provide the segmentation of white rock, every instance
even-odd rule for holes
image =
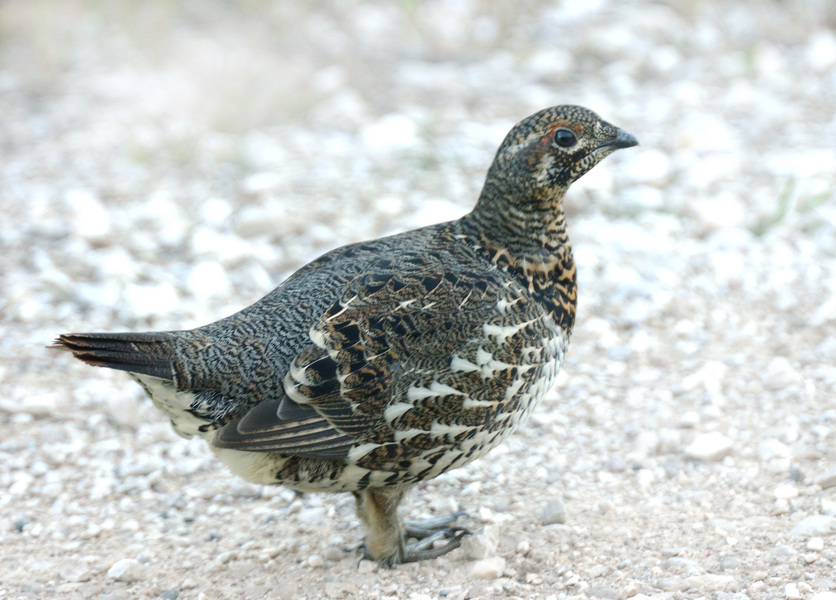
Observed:
[[[242,188],[245,193],[253,195],[261,195],[281,187],[282,183],[280,176],[276,173],[271,171],[254,173],[246,177],[242,183]]]
[[[216,227],[223,226],[232,213],[232,206],[227,200],[220,198],[210,198],[205,201],[201,207],[200,211],[203,222]]]
[[[115,581],[132,582],[140,579],[141,573],[141,567],[138,559],[126,558],[114,563],[107,572],[107,577]]]
[[[495,579],[501,576],[505,567],[505,559],[501,557],[492,557],[477,561],[472,565],[469,572],[469,576],[474,579]]]
[[[307,558],[307,565],[312,568],[321,568],[325,566],[325,560],[321,556],[317,555],[312,555]]]
[[[112,225],[109,213],[103,204],[94,194],[87,190],[76,189],[68,191],[65,196],[65,200],[72,213],[73,231],[86,240],[98,242],[110,236],[112,232]]]
[[[799,492],[798,488],[794,485],[790,484],[785,484],[776,487],[773,491],[774,496],[779,499],[790,499],[795,498],[799,496]]]
[[[827,489],[829,488],[836,487],[836,469],[835,469],[818,476],[815,480],[815,483],[823,489]]]
[[[165,466],[165,462],[160,458],[153,456],[142,457],[127,459],[120,464],[120,475],[125,476],[145,476],[156,471],[164,470]]]
[[[562,500],[558,498],[553,498],[548,501],[545,506],[541,515],[541,522],[544,525],[559,524],[564,524],[566,521],[566,507]]]
[[[788,583],[784,589],[784,593],[785,597],[789,600],[797,600],[801,598],[801,594],[798,589],[797,585],[794,583]]]
[[[418,133],[418,126],[416,122],[407,116],[399,114],[390,114],[384,116],[376,122],[364,127],[361,132],[362,141],[368,149],[375,151],[382,151],[403,150],[415,146],[419,142]]]
[[[165,283],[157,284],[130,284],[125,291],[125,299],[123,304],[131,316],[137,318],[145,318],[158,315],[164,315],[172,312],[179,306],[180,302],[177,292],[172,285]]]
[[[142,424],[143,418],[142,413],[134,397],[117,392],[111,391],[106,399],[106,412],[112,421],[121,426],[136,429]]]
[[[814,68],[819,71],[823,71],[836,64],[836,37],[830,31],[823,31],[814,36],[810,41],[807,50],[807,59]]]
[[[710,432],[697,435],[693,442],[685,449],[685,455],[689,458],[695,460],[711,462],[712,461],[719,461],[731,453],[733,446],[733,441],[721,433],[717,432]]]
[[[192,267],[186,279],[186,286],[192,293],[201,298],[208,298],[227,295],[230,290],[230,283],[226,272],[220,264],[212,261],[201,261]]]
[[[794,525],[790,531],[790,536],[801,537],[825,536],[836,531],[836,517],[821,515],[813,515],[803,519]]]
[[[824,592],[819,592],[812,596],[810,600],[836,600],[836,592],[828,591],[822,591]]]
[[[19,400],[0,398],[0,409],[10,413],[21,413],[30,415],[33,417],[41,417],[48,416],[55,413],[55,410],[59,403],[57,396],[53,394],[46,393],[25,397]]]
[[[661,151],[657,150],[645,150],[636,154],[629,160],[629,166],[626,170],[627,175],[633,180],[640,183],[662,183],[668,178],[671,168],[670,161],[667,155]]]
[[[462,548],[469,559],[478,560],[487,558],[495,555],[499,541],[499,528],[495,525],[486,525],[482,532],[477,535],[467,536],[462,543]]]
[[[813,551],[819,551],[823,550],[824,546],[824,540],[820,537],[812,537],[807,543],[807,549]]]
[[[777,439],[773,438],[769,438],[760,442],[758,445],[758,457],[765,462],[775,458],[791,458],[793,453],[791,447]]]
[[[619,594],[619,600],[626,600],[637,597],[638,592],[636,586],[632,584],[629,584],[622,589]]]

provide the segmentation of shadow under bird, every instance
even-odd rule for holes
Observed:
[[[229,470],[254,483],[283,485],[296,490],[354,493],[359,518],[368,530],[363,547],[366,556],[388,566],[435,557],[458,547],[467,531],[454,525],[458,514],[423,522],[403,521],[397,507],[411,486],[482,457],[515,430],[541,401],[563,364],[576,313],[576,272],[561,203],[569,186],[613,151],[637,145],[637,139],[579,106],[556,106],[531,115],[513,127],[497,152],[474,210],[460,219],[336,249],[305,265],[260,301],[220,321],[191,330],[141,333],[80,333],[60,335],[51,347],[67,350],[87,364],[128,371],[183,437],[200,436]]]

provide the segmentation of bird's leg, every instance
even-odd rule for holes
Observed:
[[[380,489],[367,489],[354,494],[357,501],[358,516],[367,528],[367,535],[363,550],[367,557],[387,566],[423,560],[443,555],[460,546],[462,538],[470,532],[460,527],[447,527],[460,515],[458,513],[449,517],[422,522],[411,522],[404,526],[397,513],[398,506],[407,488]],[[448,542],[440,547],[435,547],[435,542],[444,538]],[[415,543],[407,543],[408,538],[416,539]]]

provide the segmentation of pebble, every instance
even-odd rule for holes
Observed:
[[[325,560],[320,556],[315,554],[308,557],[306,561],[307,565],[312,568],[323,568],[326,564]]]
[[[505,559],[501,557],[490,557],[474,562],[469,569],[469,577],[475,579],[495,579],[501,576],[505,568]]]
[[[59,572],[61,579],[68,582],[82,582],[90,580],[92,575],[91,570],[88,564],[81,560],[76,560],[65,561],[60,567]]]
[[[836,592],[828,591],[823,591],[817,593],[811,597],[811,600],[836,600]]]
[[[418,125],[409,117],[399,114],[390,114],[384,116],[377,121],[364,127],[361,133],[361,138],[368,150],[383,152],[405,150],[415,146],[418,142]]]
[[[128,583],[139,580],[141,576],[141,566],[138,560],[130,558],[125,558],[117,561],[109,568],[106,575],[110,579],[117,581],[128,582]]]
[[[624,587],[620,591],[618,596],[620,600],[627,600],[636,597],[638,593],[636,586],[632,584],[629,584]]]
[[[105,406],[108,417],[115,423],[123,427],[134,429],[138,429],[143,422],[143,414],[138,405],[134,396],[126,394],[125,395],[116,393],[108,396],[105,401]]]
[[[345,558],[346,554],[340,547],[334,546],[329,546],[325,552],[324,556],[325,560],[333,562],[337,562]]]
[[[790,499],[795,498],[799,496],[799,492],[798,488],[794,485],[790,484],[785,484],[777,487],[773,490],[773,494],[775,498],[780,499]]]
[[[758,456],[760,460],[766,462],[776,458],[791,458],[793,454],[791,447],[777,439],[773,438],[761,441],[758,445]]]
[[[670,161],[667,154],[659,150],[652,150],[646,149],[641,152],[635,153],[630,159],[624,159],[629,161],[626,171],[632,180],[641,183],[650,184],[662,184],[668,177],[671,170]]]
[[[685,449],[685,454],[688,458],[699,461],[710,462],[719,461],[729,455],[733,447],[733,441],[721,433],[717,432],[710,432],[697,435],[693,442]]]
[[[815,551],[819,551],[823,550],[824,546],[824,540],[820,537],[813,537],[808,541],[806,546],[808,550]]]
[[[181,592],[177,589],[170,589],[161,596],[162,600],[176,600]]]
[[[801,598],[801,594],[796,584],[794,583],[787,583],[784,588],[784,596],[789,600],[797,600]]]
[[[823,489],[827,489],[831,488],[836,487],[836,469],[835,469],[818,476],[815,480],[815,483]]]
[[[588,598],[607,600],[619,600],[619,594],[617,590],[607,585],[593,585],[586,589],[585,593]]]
[[[221,297],[229,294],[231,287],[229,279],[223,267],[215,261],[201,261],[194,265],[190,270],[185,282],[187,290],[196,296],[207,299],[215,297]]]
[[[625,460],[619,456],[609,456],[606,467],[608,471],[613,472],[622,472],[626,470],[627,464]]]
[[[368,560],[362,560],[359,564],[357,568],[358,573],[364,574],[368,574],[377,572],[379,568],[378,563]]]
[[[95,194],[88,190],[74,189],[66,193],[64,199],[72,214],[73,231],[78,235],[86,240],[93,242],[101,242],[109,237],[112,233],[112,223],[107,208]]]
[[[486,525],[480,533],[476,535],[467,536],[462,542],[462,548],[468,558],[474,560],[484,559],[489,557],[495,555],[499,542],[499,527],[495,525]]]
[[[548,501],[543,509],[541,516],[541,522],[544,525],[559,524],[565,524],[567,518],[566,507],[562,500],[558,498],[553,498]]]
[[[826,536],[836,531],[836,517],[824,515],[813,515],[805,518],[794,525],[790,531],[790,536],[799,537]]]

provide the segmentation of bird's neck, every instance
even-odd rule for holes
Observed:
[[[523,203],[499,199],[486,188],[473,211],[462,219],[461,226],[472,239],[478,240],[480,252],[500,268],[515,275],[533,294],[546,304],[561,326],[569,332],[574,323],[577,292],[575,267],[570,241],[567,234],[561,197]]]

